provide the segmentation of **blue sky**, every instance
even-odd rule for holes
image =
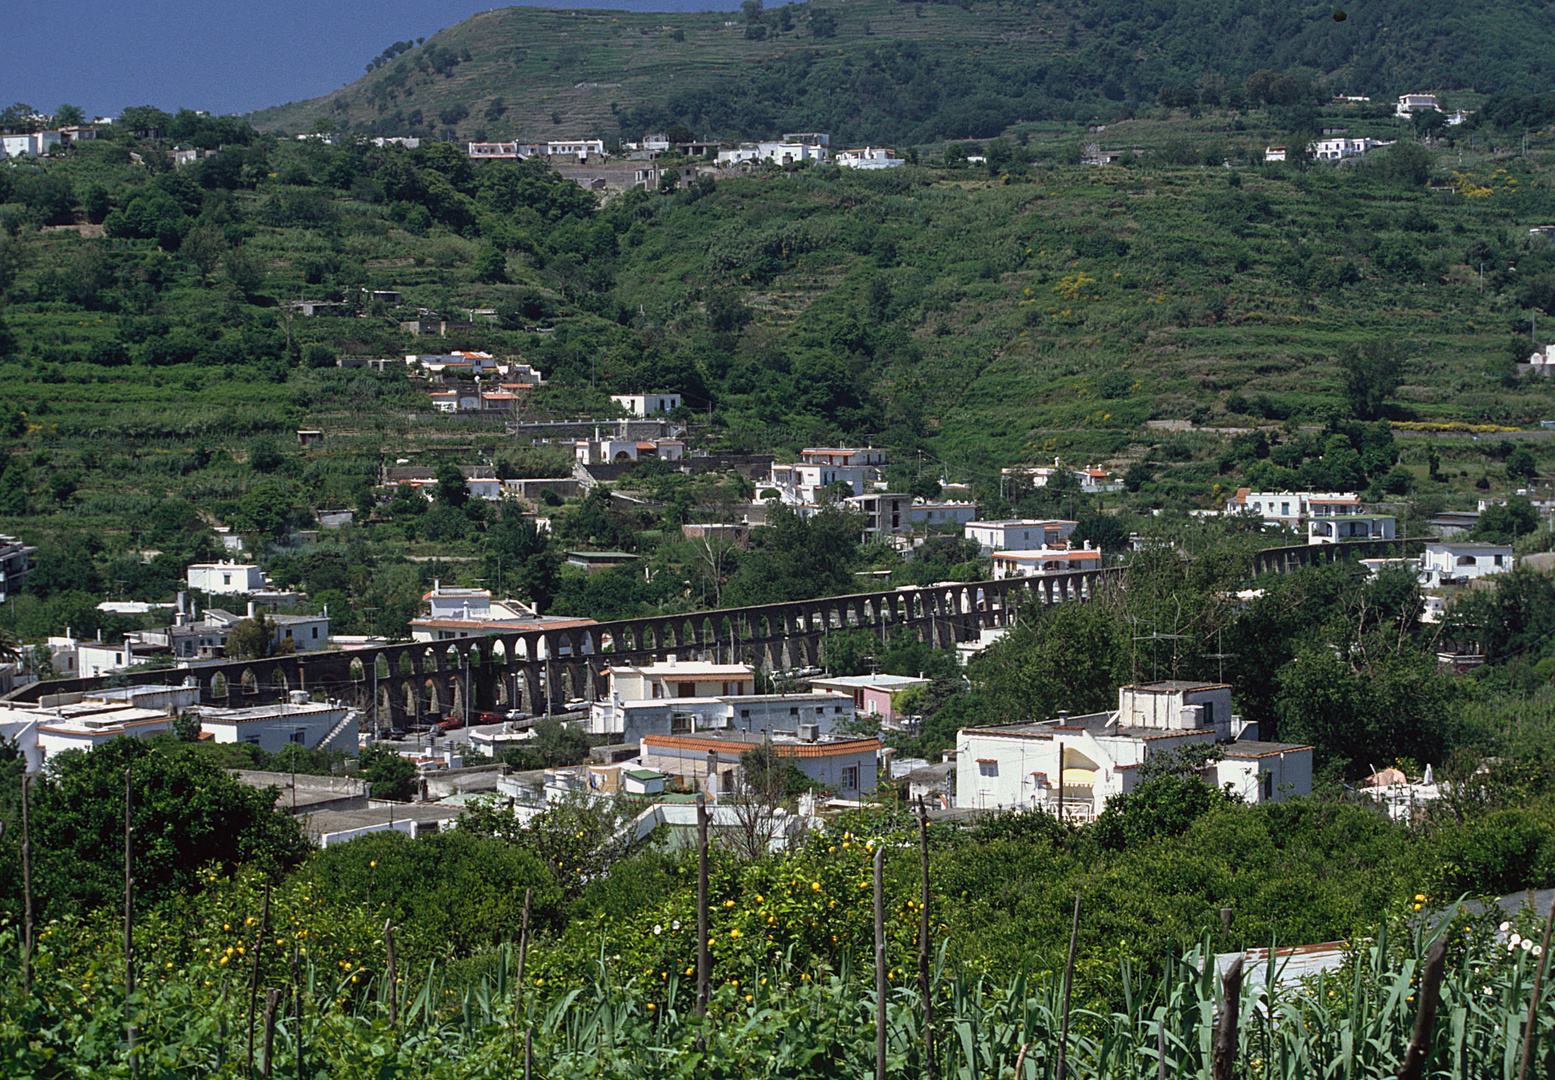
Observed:
[[[186,107],[221,113],[239,113],[325,94],[359,78],[370,60],[394,41],[425,37],[496,5],[473,0],[232,0],[21,0],[10,5],[4,22],[9,45],[0,66],[0,107],[20,100],[48,113],[65,101],[79,106],[89,115],[114,115],[125,106],[147,104],[171,111]],[[647,11],[735,10],[739,0],[583,0],[573,4],[524,5]]]

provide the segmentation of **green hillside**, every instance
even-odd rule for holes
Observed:
[[[947,138],[990,137],[1024,121],[1106,119],[1157,100],[1163,87],[1188,88],[1209,107],[1236,104],[1249,76],[1261,70],[1291,73],[1268,100],[1292,105],[1326,89],[1389,99],[1409,90],[1456,90],[1472,95],[1542,91],[1544,59],[1555,53],[1555,21],[1547,0],[1501,0],[1469,9],[1440,0],[1409,4],[1396,0],[1354,6],[1339,22],[1334,6],[1313,4],[1085,0],[1069,4],[1008,2],[908,3],[891,0],[847,0],[780,7],[756,13],[677,14],[521,8],[486,11],[380,62],[360,80],[327,96],[254,113],[251,120],[263,130],[350,129],[385,135],[434,135],[446,138],[639,137],[645,128],[684,123],[703,136],[767,137],[785,130],[827,130],[844,142],[934,143]]]

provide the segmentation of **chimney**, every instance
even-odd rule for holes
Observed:
[[[187,613],[189,609],[188,606],[188,592],[180,590],[177,594],[177,601],[176,610],[180,613]]]
[[[250,600],[247,605],[247,617],[250,619],[254,619],[256,612],[256,605],[254,601]]]

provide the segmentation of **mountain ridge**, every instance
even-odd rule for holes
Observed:
[[[1071,2],[820,0],[809,4],[746,12],[650,13],[597,9],[503,8],[482,12],[431,37],[329,95],[248,114],[261,130],[297,133],[321,129],[466,140],[486,138],[639,137],[643,128],[685,124],[704,137],[765,137],[787,130],[829,130],[842,141],[928,144],[948,139],[991,137],[1027,121],[1104,121],[1157,102],[1164,86],[1190,90],[1210,107],[1230,105],[1250,74],[1300,69],[1304,87],[1388,98],[1410,91],[1468,91],[1471,95],[1543,92],[1542,59],[1555,52],[1555,0],[1492,0],[1469,13],[1445,0],[1383,0],[1348,13],[1311,2],[1293,7],[1266,0],[1078,0]]]

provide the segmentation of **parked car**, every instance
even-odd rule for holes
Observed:
[[[464,721],[462,717],[449,717],[439,722],[436,726],[443,731],[447,731],[457,729],[464,726]]]
[[[503,714],[495,712],[484,711],[476,714],[475,718],[475,722],[479,724],[496,724],[504,722],[505,718]]]

